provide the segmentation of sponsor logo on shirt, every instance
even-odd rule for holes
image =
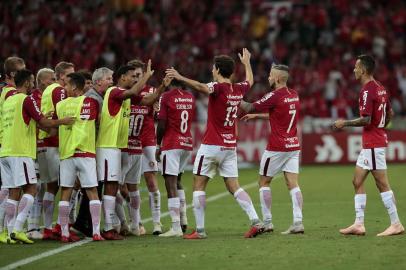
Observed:
[[[299,98],[297,97],[293,98],[286,98],[284,99],[284,103],[288,103],[295,102],[299,101]]]
[[[175,98],[175,102],[193,102],[193,99],[191,98]]]

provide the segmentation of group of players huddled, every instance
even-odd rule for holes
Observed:
[[[226,55],[215,56],[212,70],[213,82],[206,84],[182,76],[173,68],[169,68],[157,89],[146,84],[153,74],[150,59],[146,65],[141,60],[133,60],[113,71],[105,67],[96,69],[93,73],[75,72],[74,63],[59,62],[54,70],[47,68],[40,69],[36,76],[26,68],[22,58],[8,57],[4,64],[6,79],[1,91],[0,105],[1,115],[0,157],[1,177],[0,210],[0,242],[11,244],[18,242],[33,243],[32,239],[59,240],[65,243],[81,240],[76,232],[80,232],[96,241],[107,240],[122,240],[125,236],[146,234],[140,216],[141,199],[139,189],[141,174],[146,178],[154,226],[153,234],[163,237],[182,237],[186,239],[202,239],[207,237],[205,230],[206,187],[217,171],[224,180],[225,186],[248,216],[251,226],[243,237],[249,238],[274,230],[271,211],[272,198],[270,184],[275,175],[282,171],[292,199],[293,223],[283,234],[304,233],[302,210],[303,198],[298,182],[300,151],[300,144],[297,131],[300,103],[297,92],[287,87],[289,66],[277,64],[272,65],[269,75],[270,92],[258,101],[251,103],[242,100],[254,83],[249,51],[245,49],[238,56],[245,69],[245,81],[237,83],[231,81],[235,66],[233,58]],[[379,235],[392,235],[404,233],[404,229],[399,220],[395,200],[387,179],[385,153],[387,141],[384,129],[393,115],[386,89],[373,78],[375,62],[371,56],[362,55],[357,58],[354,73],[363,86],[360,95],[360,118],[352,120],[336,120],[332,127],[337,130],[347,126],[363,126],[363,148],[357,161],[354,178],[356,220],[350,227],[340,230],[342,234],[365,235],[364,218],[366,196],[363,184],[368,173],[372,172],[391,220],[391,225]],[[261,221],[247,192],[239,185],[237,154],[237,120],[240,109],[246,113],[240,120],[269,119],[271,130],[260,164],[259,191],[262,217]],[[182,187],[181,177],[193,149],[191,127],[195,106],[195,98],[189,89],[209,96],[207,128],[194,162],[193,205],[196,227],[193,232],[186,234],[187,225],[185,192]],[[168,199],[168,210],[172,221],[170,229],[163,233],[160,221],[160,197],[156,177],[158,167],[165,181]],[[61,188],[57,224],[53,227],[54,200]],[[78,215],[75,208],[80,190],[81,195]],[[104,230],[100,230],[101,211],[104,215]],[[130,224],[127,223],[124,206],[128,207]],[[39,227],[42,215],[44,226],[42,234]],[[28,229],[23,228],[28,220]]]

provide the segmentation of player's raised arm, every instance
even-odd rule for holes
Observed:
[[[151,67],[151,60],[149,59],[148,61],[147,68],[145,72],[139,81],[132,86],[129,90],[124,91],[122,95],[120,96],[124,99],[125,99],[138,95],[139,93],[153,74],[154,72]]]
[[[246,81],[248,81],[250,85],[250,87],[252,87],[254,82],[252,69],[251,66],[250,61],[251,53],[247,50],[249,49],[244,48],[242,52],[242,56],[240,53],[238,55],[241,61],[244,66],[246,75]]]
[[[172,68],[166,70],[166,75],[171,78],[174,79],[176,79],[183,82],[189,86],[197,91],[202,92],[200,93],[210,94],[210,90],[208,86],[205,84],[185,77],[180,74],[179,73],[177,70],[172,67]]]
[[[139,104],[149,106],[155,103],[172,81],[172,78],[166,76],[163,80],[161,84],[154,93],[149,94],[144,96]]]

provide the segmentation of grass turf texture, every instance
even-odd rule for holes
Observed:
[[[206,217],[207,240],[160,239],[151,235],[140,237],[129,237],[124,241],[106,241],[102,243],[88,243],[83,245],[20,267],[19,269],[74,269],[78,268],[95,269],[122,269],[130,267],[140,269],[183,269],[294,269],[406,269],[406,258],[403,253],[406,242],[406,235],[384,238],[374,236],[389,226],[389,219],[371,175],[366,183],[368,196],[365,221],[367,233],[366,237],[342,236],[338,233],[338,229],[351,224],[354,219],[352,180],[353,166],[308,166],[302,168],[300,178],[301,187],[304,198],[304,216],[305,234],[284,236],[279,234],[291,224],[292,214],[290,196],[282,179],[278,178],[271,184],[273,197],[272,210],[275,233],[261,235],[254,239],[244,239],[243,234],[249,227],[248,219],[231,195],[207,204]],[[56,242],[38,242],[33,245],[0,245],[0,267],[62,246]],[[396,196],[400,218],[406,223],[406,165],[389,165],[388,171],[391,184]],[[257,180],[257,169],[240,170],[240,185],[247,185]],[[208,185],[207,196],[209,197],[225,191],[223,180],[217,177]],[[188,203],[192,202],[191,181],[191,173],[185,173],[183,180]],[[254,187],[247,190],[253,200],[258,213],[260,214],[258,189]],[[160,187],[162,195],[162,212],[168,211],[163,181],[160,177]],[[151,215],[145,198],[142,207],[142,214],[145,218]],[[194,225],[193,211],[190,207],[188,214],[190,226]],[[162,219],[166,231],[170,223],[169,216]],[[152,223],[145,224],[148,231],[152,231]]]

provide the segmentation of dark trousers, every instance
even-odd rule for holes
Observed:
[[[79,210],[74,227],[79,228],[88,229],[90,233],[91,231],[92,233],[92,221],[89,206],[89,199],[84,189],[82,189],[82,198]],[[97,187],[99,199],[101,200],[103,192],[103,182],[99,181],[98,183],[98,187]]]

